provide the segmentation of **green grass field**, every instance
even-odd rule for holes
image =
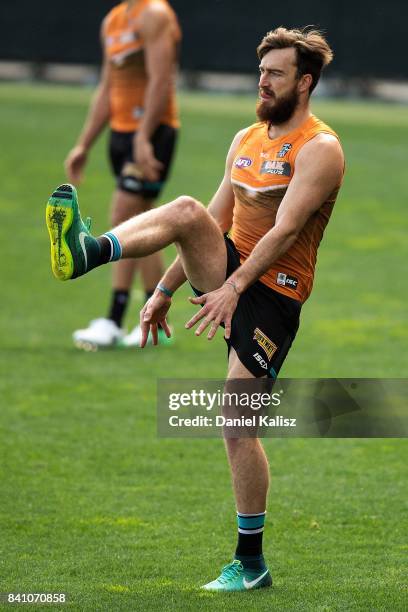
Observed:
[[[84,353],[72,348],[71,331],[104,314],[108,303],[109,270],[107,266],[71,284],[57,283],[50,273],[48,238],[44,222],[44,205],[50,191],[64,180],[61,162],[75,139],[91,93],[86,89],[4,84],[0,86],[1,179],[0,200],[3,255],[1,259],[1,397],[0,592],[67,592],[70,602],[53,610],[217,610],[292,611],[406,610],[406,496],[407,442],[398,439],[370,440],[301,439],[265,441],[273,474],[264,547],[276,584],[271,590],[221,597],[199,591],[197,587],[215,577],[222,565],[230,560],[235,544],[234,504],[221,440],[158,440],[156,433],[156,378],[222,377],[225,371],[225,346],[220,334],[211,344],[182,328],[193,311],[185,287],[176,298],[172,315],[176,343],[172,348]],[[406,288],[404,270],[408,255],[406,219],[408,114],[406,107],[336,101],[315,103],[314,111],[336,129],[343,140],[347,161],[347,178],[321,247],[314,293],[304,308],[300,332],[281,375],[290,377],[405,377],[407,372]],[[182,95],[181,100],[183,130],[174,171],[161,201],[187,192],[207,203],[221,178],[226,150],[236,130],[253,121],[253,98]],[[111,183],[102,140],[93,152],[80,196],[82,212],[93,216],[95,232],[106,230]],[[136,322],[141,293],[137,289],[127,325]]]

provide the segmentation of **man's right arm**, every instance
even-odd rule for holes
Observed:
[[[84,168],[89,150],[108,122],[110,114],[109,93],[110,65],[106,57],[104,57],[100,81],[96,91],[92,99],[87,117],[82,130],[75,146],[69,153],[65,161],[65,168],[68,179],[72,183],[77,184],[81,181],[83,169]]]

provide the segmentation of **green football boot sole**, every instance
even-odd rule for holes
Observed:
[[[74,264],[73,257],[67,242],[67,234],[72,225],[74,215],[73,196],[75,195],[72,189],[67,190],[65,184],[55,190],[48,201],[46,208],[46,222],[50,238],[51,246],[51,260],[52,272],[57,279],[64,281],[72,278],[74,270]]]
[[[90,266],[89,256],[95,251],[95,247],[91,248],[90,241],[96,243],[95,239],[89,234],[90,219],[85,223],[81,220],[76,189],[73,185],[65,184],[59,186],[52,194],[48,201],[46,208],[46,223],[50,239],[52,272],[58,280],[65,281],[82,275],[95,265]]]

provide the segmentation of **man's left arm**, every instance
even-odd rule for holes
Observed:
[[[240,294],[262,276],[292,245],[296,240],[310,216],[317,211],[341,182],[344,169],[344,159],[341,147],[335,136],[320,134],[303,146],[296,158],[295,172],[278,210],[275,225],[256,245],[248,258],[225,282],[219,289],[198,298],[190,299],[193,303],[205,305],[187,324],[189,328],[204,316],[207,323],[201,322],[195,333],[199,336],[211,321],[225,323],[225,337],[229,339],[232,317],[236,308]],[[212,338],[216,331],[212,325],[208,338]]]
[[[151,139],[166,109],[174,76],[174,68],[176,48],[172,31],[171,17],[164,6],[156,4],[147,7],[143,14],[141,32],[144,40],[145,68],[148,78],[144,102],[144,111],[140,126],[135,136],[134,145],[134,156],[143,173],[144,178],[153,182],[159,179],[162,164],[155,157]]]

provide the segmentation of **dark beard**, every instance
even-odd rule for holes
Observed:
[[[257,103],[256,113],[259,120],[263,122],[267,122],[273,125],[280,125],[288,121],[293,115],[297,107],[299,100],[298,91],[294,88],[290,93],[283,97],[276,99],[274,105],[271,107],[268,102],[261,100]]]

